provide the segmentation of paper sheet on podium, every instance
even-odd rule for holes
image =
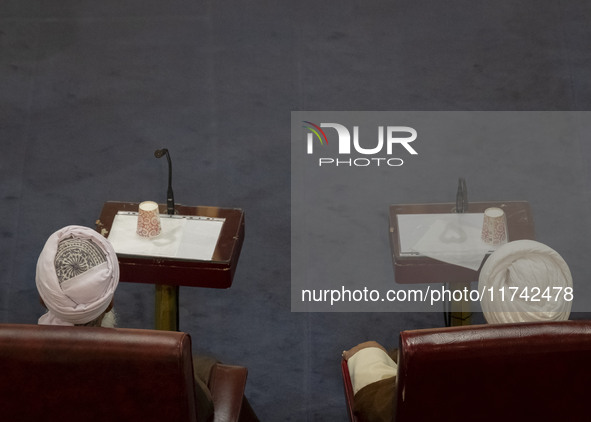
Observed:
[[[485,256],[494,250],[493,246],[488,245],[481,240],[481,234],[483,219],[483,213],[465,213],[461,214],[404,214],[398,215],[398,224],[400,240],[400,251],[403,256],[427,256],[441,261],[475,270],[479,268]]]
[[[121,254],[197,260],[211,260],[225,219],[194,216],[160,215],[161,227],[161,234],[153,238],[143,238],[136,234],[137,222],[137,212],[119,212],[115,217],[108,238],[117,253]]]

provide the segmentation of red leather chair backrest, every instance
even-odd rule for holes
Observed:
[[[469,326],[407,331],[400,334],[396,421],[456,421],[467,420],[490,421],[532,421],[585,420],[589,418],[588,390],[591,385],[591,321],[566,321],[562,322]]]
[[[0,419],[7,421],[143,421],[196,421],[195,393],[190,338],[186,333],[147,330],[21,325],[0,324]]]

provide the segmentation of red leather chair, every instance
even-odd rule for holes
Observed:
[[[591,377],[591,320],[555,322],[467,326],[407,331],[400,333],[397,391],[395,399],[396,411],[394,421],[453,421],[464,420],[493,421],[527,421],[588,420],[590,412],[587,402]],[[353,412],[353,397],[347,364],[343,359],[342,368],[348,409],[351,421],[361,421]]]
[[[7,421],[143,421],[197,421],[197,415],[190,336],[185,333],[147,330],[0,324],[0,419]],[[247,372],[246,368],[227,365],[215,364],[210,375],[209,386],[213,397],[215,422],[236,421],[240,415]]]

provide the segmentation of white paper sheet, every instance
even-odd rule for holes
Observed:
[[[398,223],[402,256],[427,256],[438,260],[472,269],[477,271],[485,256],[493,251],[494,247],[485,243],[481,240],[481,233],[483,221],[483,213],[451,213],[447,214],[404,214],[398,215]]]
[[[136,234],[137,222],[137,212],[119,212],[115,217],[111,230],[108,237],[116,252],[122,254],[171,258],[199,260],[211,260],[225,219],[193,216],[178,216],[160,215],[162,231],[159,236],[152,238],[143,238]]]

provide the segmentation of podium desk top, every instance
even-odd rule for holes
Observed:
[[[125,254],[118,254],[120,269],[120,281],[129,282],[178,286],[206,287],[211,288],[229,288],[232,284],[244,238],[244,211],[237,208],[225,208],[205,206],[188,206],[177,204],[175,210],[177,215],[207,217],[224,219],[220,234],[213,253],[211,260],[196,260]],[[118,212],[138,212],[139,202],[123,202],[107,201],[104,205],[99,218],[96,222],[96,230],[103,235],[108,238],[116,216]],[[166,204],[159,204],[159,210],[161,214],[166,214]]]
[[[389,210],[389,235],[395,279],[397,283],[403,284],[426,283],[462,283],[478,281],[479,271],[443,262],[424,256],[406,256],[401,253],[400,231],[398,224],[398,215],[411,214],[436,214],[455,213],[455,203],[432,203],[430,204],[420,204],[390,205]],[[466,213],[483,213],[488,207],[497,207],[503,209],[506,216],[509,241],[524,239],[535,240],[534,223],[529,203],[525,201],[496,201],[494,202],[478,202],[470,203]]]

